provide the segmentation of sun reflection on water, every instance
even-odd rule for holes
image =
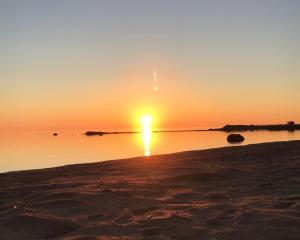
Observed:
[[[144,145],[144,155],[146,156],[150,156],[151,140],[151,129],[152,117],[149,115],[145,115],[141,117],[142,131],[142,138]]]

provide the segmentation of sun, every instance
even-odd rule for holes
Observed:
[[[143,126],[143,128],[147,127],[151,127],[150,126],[152,122],[152,116],[147,114],[148,115],[143,115],[141,118],[141,122]]]

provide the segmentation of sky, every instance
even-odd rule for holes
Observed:
[[[222,126],[226,124],[259,124],[280,123],[292,120],[300,122],[300,0],[288,0],[153,0],[0,0],[0,130],[54,129],[135,129],[138,123],[139,116],[146,113],[152,114],[157,128],[201,128]]]

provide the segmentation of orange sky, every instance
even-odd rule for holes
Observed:
[[[222,126],[229,123],[234,124],[258,124],[281,123],[290,120],[296,120],[300,119],[299,111],[288,92],[280,92],[279,86],[276,98],[272,98],[267,92],[255,88],[251,89],[236,88],[231,90],[219,85],[208,87],[204,81],[197,86],[186,84],[184,74],[178,70],[177,65],[173,70],[171,65],[157,67],[158,81],[153,84],[152,75],[153,69],[147,64],[138,66],[135,62],[131,67],[120,73],[117,85],[106,89],[99,88],[95,89],[92,85],[66,91],[58,89],[50,89],[43,92],[35,92],[34,96],[30,96],[19,94],[14,97],[9,105],[2,107],[1,129],[100,129],[139,129],[139,117],[144,114],[152,114],[154,119],[154,128],[205,128]],[[153,91],[153,85],[158,86],[158,91]],[[249,91],[252,92],[249,98]]]

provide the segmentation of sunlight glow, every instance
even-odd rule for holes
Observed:
[[[144,145],[144,155],[146,156],[150,156],[150,152],[151,138],[151,129],[152,117],[149,115],[144,115],[141,117],[142,131],[142,138]]]

